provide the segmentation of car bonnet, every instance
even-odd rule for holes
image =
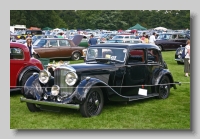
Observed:
[[[75,35],[72,40],[73,41],[75,45],[79,45],[83,37],[83,35]]]

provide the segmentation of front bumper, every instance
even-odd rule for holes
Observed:
[[[59,107],[68,108],[75,109],[79,109],[80,107],[80,105],[78,104],[72,104],[58,103],[55,102],[41,101],[30,99],[26,99],[28,98],[21,97],[20,100],[20,102],[25,102],[41,105],[52,106]]]

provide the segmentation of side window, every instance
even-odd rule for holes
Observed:
[[[52,47],[57,47],[58,45],[57,40],[50,40],[49,42],[49,46]]]
[[[173,36],[172,34],[172,39],[177,39],[177,35],[175,33]]]
[[[24,54],[22,49],[18,48],[10,48],[10,59],[24,59]]]
[[[136,49],[138,50],[131,50],[129,53],[129,55],[128,64],[143,63],[145,62],[144,55],[144,50]]]
[[[135,39],[135,37],[134,36],[130,36],[130,39]]]
[[[66,40],[59,40],[59,46],[64,47],[69,47],[70,46],[68,41]]]
[[[147,57],[148,63],[159,63],[160,62],[160,58],[159,55],[158,50],[154,49],[150,49],[149,48]]]
[[[129,39],[129,36],[125,36],[125,39]]]
[[[180,39],[184,39],[186,37],[182,34],[179,34],[178,37]]]

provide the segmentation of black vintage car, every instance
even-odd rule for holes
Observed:
[[[24,88],[25,94],[20,99],[21,102],[26,102],[28,109],[32,112],[43,110],[59,110],[61,107],[79,109],[83,117],[89,117],[99,115],[103,108],[105,101],[122,101],[126,102],[153,97],[157,97],[161,99],[166,99],[170,93],[170,87],[176,89],[176,84],[180,84],[179,82],[175,82],[171,73],[167,68],[167,64],[163,61],[160,49],[156,45],[146,44],[131,44],[120,43],[116,44],[99,44],[88,47],[85,63],[67,65],[65,64],[56,67],[52,74],[46,70],[42,70],[39,74],[35,73],[28,79]]]
[[[162,50],[160,51],[169,50],[175,50],[182,45],[184,47],[185,46],[187,41],[189,38],[187,34],[185,33],[161,33],[163,34],[159,34],[158,38],[156,39],[155,44]]]

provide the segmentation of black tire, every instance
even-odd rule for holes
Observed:
[[[158,45],[158,46],[162,52],[164,50],[161,45]]]
[[[177,64],[183,64],[179,61],[177,61]]]
[[[22,78],[21,84],[22,88],[21,90],[21,94],[24,95],[24,86],[27,80],[34,72],[33,71],[29,71],[29,72],[25,74]]]
[[[168,77],[167,76],[163,76],[160,81],[158,86],[157,87],[157,91],[159,94],[158,98],[160,99],[164,99],[168,98],[168,97],[170,93],[170,83],[169,85],[170,82]]]
[[[104,99],[103,94],[100,88],[96,87],[92,88],[91,88],[87,95],[86,99],[84,103],[80,105],[80,111],[83,117],[89,117],[96,116],[100,114],[103,108],[104,103]]]
[[[38,106],[37,108],[35,104],[30,103],[26,103],[28,108],[30,112],[37,112],[41,110],[38,108]]]
[[[74,60],[79,60],[81,58],[81,54],[79,52],[75,52],[74,54],[73,52],[71,59]]]

